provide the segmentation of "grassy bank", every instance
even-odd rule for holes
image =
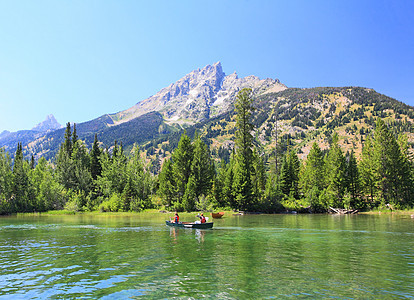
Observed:
[[[414,215],[414,208],[410,208],[412,209],[400,210],[381,209],[377,209],[369,211],[363,212],[359,212],[359,214],[390,214],[409,215]]]

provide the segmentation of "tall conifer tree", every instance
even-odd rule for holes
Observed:
[[[354,153],[353,148],[348,156],[346,170],[346,186],[349,193],[351,197],[351,204],[350,202],[351,207],[355,207],[357,206],[359,201],[360,187],[360,178],[357,161]]]
[[[0,148],[0,215],[11,213],[12,209],[10,201],[12,194],[13,183],[12,162],[10,157],[8,153],[3,149],[5,148]]]
[[[247,210],[252,209],[255,205],[256,200],[254,196],[253,186],[251,178],[253,171],[253,137],[252,135],[253,125],[251,121],[251,115],[254,109],[252,105],[253,101],[252,96],[252,89],[244,88],[238,93],[235,105],[236,111],[236,152],[234,170],[234,176],[233,187],[235,199],[239,208],[243,210]]]
[[[185,192],[188,181],[191,174],[191,167],[193,159],[193,146],[190,139],[187,135],[185,131],[182,135],[177,148],[175,150],[172,156],[173,164],[174,180],[177,186],[178,198],[180,202]]]
[[[66,125],[66,128],[64,138],[64,149],[69,156],[72,154],[72,138],[71,125],[69,121]]]
[[[96,181],[97,177],[101,175],[102,170],[101,161],[100,163],[101,150],[99,147],[98,141],[97,134],[95,134],[94,141],[91,152],[90,153],[90,166],[92,178]]]
[[[201,195],[207,196],[211,189],[214,173],[214,167],[211,160],[211,156],[208,148],[206,144],[202,142],[201,137],[196,137],[196,138],[193,144],[193,159],[191,167],[191,172],[194,178],[195,191],[197,198]]]
[[[367,136],[367,137],[362,150],[361,161],[359,165],[359,172],[361,176],[361,186],[363,194],[368,201],[369,199],[370,205],[374,205],[374,199],[377,193],[376,186],[376,170],[374,156],[374,150],[371,136]]]
[[[338,143],[338,135],[335,133],[332,138],[332,143],[327,156],[326,155],[325,172],[325,184],[328,189],[329,196],[333,198],[333,204],[337,207],[344,207],[343,200],[345,190],[346,186],[346,163],[345,158],[341,149]]]
[[[74,123],[73,126],[72,141],[72,145],[74,145],[75,146],[78,140],[77,130],[76,127],[76,123]]]
[[[173,165],[172,160],[168,159],[164,161],[162,166],[161,171],[159,175],[159,188],[158,192],[162,199],[163,204],[167,207],[172,207],[175,201],[176,195],[176,191],[174,177]]]
[[[406,206],[411,200],[406,192],[410,189],[413,183],[410,177],[410,168],[408,164],[408,160],[405,153],[403,153],[401,148],[392,132],[389,130],[383,120],[379,118],[376,124],[376,128],[374,134],[374,156],[376,176],[376,185],[379,190],[379,200],[387,204]]]
[[[12,212],[27,212],[32,211],[32,204],[33,198],[31,192],[32,188],[30,184],[29,179],[28,173],[30,168],[28,163],[23,158],[23,151],[22,144],[18,142],[17,149],[15,155],[13,170],[13,180],[12,189],[13,195],[11,203],[12,205]]]
[[[318,144],[314,142],[310,151],[307,157],[305,165],[303,167],[303,171],[301,172],[300,185],[302,191],[308,204],[315,210],[325,209],[325,204],[321,203],[319,197],[325,186],[324,179],[324,165],[323,154]]]

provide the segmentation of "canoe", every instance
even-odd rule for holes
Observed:
[[[200,223],[184,222],[175,223],[167,220],[166,223],[166,225],[174,227],[184,228],[203,229],[209,229],[213,227],[213,222]]]
[[[211,214],[213,218],[219,218],[223,217],[224,213],[224,212],[213,213],[213,211]]]

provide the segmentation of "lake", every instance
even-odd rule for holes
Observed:
[[[269,299],[325,298],[346,299],[395,299],[414,298],[414,220],[408,215],[257,215],[234,216],[225,215],[223,219],[214,220],[214,229],[208,230],[178,229],[167,227],[164,222],[170,215],[160,213],[131,215],[113,215],[13,216],[0,218],[0,299],[61,299],[65,298],[100,299],[132,299],[136,298],[155,299],[170,298]],[[194,215],[182,215],[181,220],[194,221]]]

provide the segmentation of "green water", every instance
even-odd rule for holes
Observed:
[[[407,216],[356,215],[352,216],[310,215],[265,215],[227,216],[220,220],[215,220],[214,230],[173,229],[164,225],[165,214],[129,216],[24,216],[0,218],[0,299],[61,299],[65,298],[100,299],[118,299],[141,298],[149,299],[194,298],[245,299],[282,298],[391,299],[414,298],[414,219]]]

